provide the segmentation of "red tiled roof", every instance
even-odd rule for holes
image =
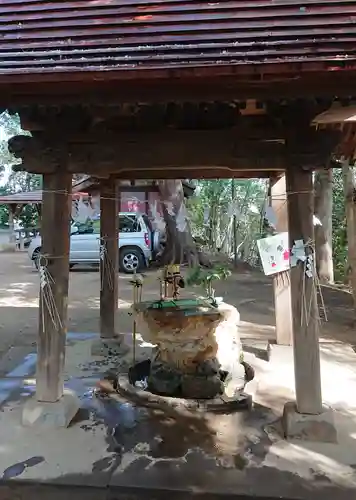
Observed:
[[[246,0],[201,1],[193,0],[134,0],[130,2],[122,0],[79,0],[75,1],[59,0],[0,0],[0,75],[23,73],[31,74],[48,72],[55,73],[86,71],[120,70],[187,67],[191,68],[209,65],[239,65],[287,62],[323,62],[334,65],[344,61],[356,61],[356,1],[330,0]]]
[[[15,203],[23,204],[32,203],[42,203],[42,190],[36,190],[29,192],[22,192],[0,196],[0,204]]]

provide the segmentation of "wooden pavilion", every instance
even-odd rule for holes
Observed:
[[[119,211],[126,212],[134,209],[148,215],[154,216],[152,208],[159,209],[160,203],[159,189],[157,181],[131,179],[119,181],[118,187],[120,191],[120,202]],[[78,193],[86,192],[90,197],[92,204],[100,206],[100,179],[93,176],[85,176],[72,184],[72,193]],[[188,181],[182,181],[182,184],[184,197],[189,198],[194,194],[195,188],[194,184]]]
[[[0,204],[3,204],[7,206],[9,214],[9,242],[12,250],[16,248],[16,235],[14,227],[14,219],[19,216],[23,209],[26,205],[30,204],[34,205],[36,209],[39,216],[41,215],[42,191],[40,190],[33,190],[35,191],[9,194],[5,195],[0,195]],[[22,251],[24,248],[24,243],[25,239],[22,236],[22,231],[19,231],[19,246]]]
[[[41,189],[30,191],[13,193],[4,195],[0,195],[0,204],[3,204],[7,206],[9,211],[9,243],[15,245],[16,241],[16,235],[14,229],[14,219],[19,216],[26,205],[34,205],[37,211],[39,218],[41,218],[42,199],[43,193]],[[25,228],[18,230],[19,238],[19,249],[24,251],[24,243],[29,233],[37,232],[40,228]],[[72,196],[72,200],[73,202],[85,194],[77,190],[73,189]],[[25,237],[23,237],[23,233],[25,233]]]
[[[348,0],[278,0],[227,1],[215,3],[199,0],[134,0],[128,4],[122,0],[81,0],[77,1],[3,0],[0,6],[0,105],[20,115],[22,127],[31,132],[32,136],[16,136],[9,141],[10,151],[23,160],[23,169],[43,174],[43,209],[42,224],[43,250],[48,257],[48,269],[53,277],[52,290],[61,321],[55,325],[47,311],[41,311],[38,341],[37,396],[39,401],[57,402],[63,394],[63,371],[67,310],[69,237],[68,232],[69,202],[72,173],[86,173],[100,179],[101,203],[101,234],[106,241],[107,253],[117,271],[117,242],[118,180],[237,177],[286,177],[290,246],[297,240],[313,240],[312,207],[312,171],[331,167],[331,155],[343,136],[340,130],[310,126],[314,117],[327,109],[336,98],[347,104],[355,91],[356,75],[356,3]],[[317,415],[322,412],[316,295],[310,280],[306,282],[306,299],[311,305],[311,321],[301,323],[303,266],[299,265],[290,272],[297,408],[300,413]],[[105,340],[116,336],[117,276],[116,271],[114,287],[110,287],[105,272],[100,300],[101,334]],[[283,290],[284,304],[289,304],[289,285],[275,284]],[[277,304],[277,317],[286,308]]]

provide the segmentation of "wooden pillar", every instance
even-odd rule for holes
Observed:
[[[290,275],[289,270],[284,272],[279,273],[273,277],[274,298],[275,308],[276,334],[277,345],[292,345],[292,315],[291,304]],[[286,180],[284,174],[282,177],[271,181],[271,203],[276,219],[276,230],[279,232],[288,232],[288,214],[286,188]]]
[[[321,378],[320,369],[319,330],[316,290],[313,284],[313,280],[305,275],[304,263],[299,261],[297,265],[291,268],[290,274],[291,280],[291,289],[293,324],[293,336],[294,362],[297,408],[299,413],[310,414],[318,414],[322,412]],[[313,193],[312,172],[303,170],[299,168],[292,168],[286,172],[290,249],[292,248],[295,240],[314,241],[313,210]],[[308,309],[307,318],[302,319],[303,296]]]
[[[16,235],[14,225],[14,220],[16,215],[17,209],[17,204],[10,204],[8,205],[9,213],[9,218],[8,222],[9,228],[9,242],[11,246],[15,249],[16,247]]]
[[[100,262],[101,289],[100,294],[100,330],[101,338],[112,339],[116,337],[115,321],[118,304],[118,223],[119,191],[117,181],[113,178],[109,178],[101,181],[100,188],[100,207],[101,215],[100,219],[101,235],[101,243],[105,248],[104,255]]]
[[[43,174],[43,207],[41,235],[42,239],[42,253],[44,257],[40,262],[48,272],[51,278],[47,280],[47,285],[40,289],[40,310],[39,331],[37,347],[38,353],[36,387],[36,394],[38,401],[54,402],[60,399],[63,394],[63,377],[65,353],[68,292],[69,270],[69,220],[70,216],[68,199],[71,195],[71,184],[72,176],[64,171],[59,170],[54,174]],[[48,302],[53,301],[53,306]]]

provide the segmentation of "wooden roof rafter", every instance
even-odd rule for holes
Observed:
[[[278,92],[307,92],[306,83],[317,85],[315,75],[324,73],[326,86],[341,90],[340,74],[356,75],[356,4],[350,0],[280,0],[273,2],[266,0],[249,0],[245,2],[231,0],[215,3],[199,0],[134,0],[128,4],[125,0],[75,0],[3,0],[0,5],[0,85],[6,98],[18,95],[20,99],[60,95],[70,98],[82,98],[84,81],[91,89],[92,97],[115,81],[116,89],[112,88],[112,99],[123,91],[134,92],[128,85],[148,87],[152,99],[155,86],[149,88],[148,81],[159,81],[167,88],[178,82],[181,90],[183,81],[190,87],[194,81],[217,78],[220,86],[229,79],[226,91],[235,86],[235,94],[251,92],[247,97],[256,97],[255,93],[268,88],[277,94],[277,88],[272,89],[273,82],[282,84]],[[218,87],[214,81],[215,99]],[[117,88],[119,82],[124,88]]]
[[[128,4],[123,0],[116,0],[109,3],[105,0],[85,1],[49,1],[10,0],[0,3],[0,31],[5,35],[0,41],[0,73],[35,73],[50,70],[57,73],[81,71],[113,69],[127,71],[140,65],[141,69],[198,66],[216,64],[245,64],[280,62],[331,61],[335,62],[344,58],[356,60],[355,46],[356,36],[353,27],[356,10],[355,2],[344,0],[309,0],[307,4],[298,0],[281,0],[274,2],[255,0],[240,2],[233,0],[217,3],[192,0],[134,0]]]

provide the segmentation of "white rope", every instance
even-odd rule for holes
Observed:
[[[112,262],[109,256],[107,248],[107,240],[104,238],[100,238],[100,245],[99,250],[100,260],[102,264],[101,283],[101,292],[104,287],[104,281],[107,275],[107,280],[110,291],[114,289],[114,276],[115,270]]]
[[[320,313],[318,300],[320,296],[320,307],[325,321],[328,321],[327,314],[320,281],[317,273],[315,257],[315,244],[310,240],[304,244],[304,248],[306,251],[305,258],[296,259],[303,262],[302,296],[301,315],[301,326],[306,325],[308,327],[312,313],[312,304],[313,296],[315,293],[317,310],[317,320],[320,325],[322,319]],[[307,305],[306,292],[306,283],[307,279],[312,279],[312,291],[309,303]]]
[[[55,281],[48,270],[48,261],[46,257],[40,255],[39,260],[39,267],[40,285],[41,291],[40,298],[41,302],[42,324],[43,332],[45,332],[45,311],[47,311],[55,330],[59,331],[63,328],[63,324],[59,313],[56,304],[54,296],[52,290],[52,285],[55,284]]]

